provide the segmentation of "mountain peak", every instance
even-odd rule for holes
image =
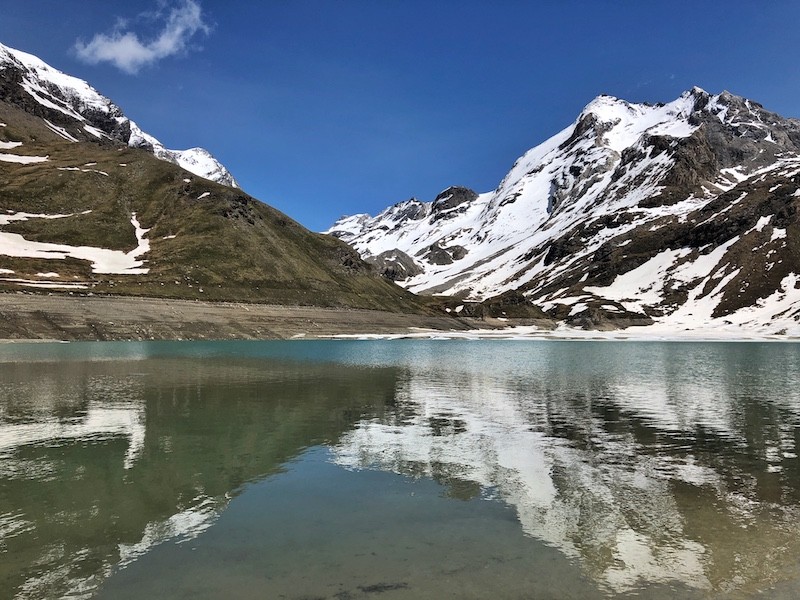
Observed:
[[[696,110],[701,110],[713,96],[697,85],[688,90],[682,93],[673,102],[652,104],[647,102],[635,103],[607,94],[601,94],[588,103],[581,113],[579,119],[588,115],[593,115],[601,122],[613,122],[627,115],[637,117],[660,114],[666,117],[673,116],[677,118],[687,117]],[[736,97],[724,91],[729,97]]]
[[[695,88],[667,104],[659,104],[631,103],[613,96],[601,95],[590,102],[581,113],[576,123],[575,134],[582,136],[587,132],[591,132],[597,144],[608,147],[614,151],[620,152],[634,145],[645,133],[680,138],[689,136],[696,129],[689,122],[689,118],[697,109],[697,105],[705,92],[694,92],[700,88]]]
[[[684,94],[689,95],[696,97],[707,97],[711,95],[702,88],[698,86],[694,86]]]
[[[631,105],[626,101],[611,95],[602,94],[599,95],[586,105],[582,111],[580,116],[594,115],[601,119],[619,110],[627,110]]]

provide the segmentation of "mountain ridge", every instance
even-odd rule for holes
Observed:
[[[153,136],[143,131],[135,122],[128,118],[116,104],[93,88],[88,82],[64,73],[46,63],[34,55],[0,44],[0,69],[3,73],[0,89],[0,100],[8,101],[41,118],[54,133],[69,141],[110,139],[125,143],[132,147],[145,149],[161,159],[178,165],[194,174],[231,187],[239,187],[233,175],[205,149],[169,150]]]

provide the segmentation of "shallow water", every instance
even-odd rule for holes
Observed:
[[[180,343],[17,344],[0,346],[0,598],[445,598],[796,598],[800,573],[800,344],[510,341],[399,341],[335,341]]]

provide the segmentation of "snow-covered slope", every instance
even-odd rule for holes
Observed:
[[[589,103],[573,124],[521,157],[495,191],[478,195],[464,188],[448,188],[432,202],[406,201],[388,208],[378,216],[358,215],[341,219],[328,231],[351,244],[400,283],[416,293],[444,293],[479,300],[517,289],[558,318],[589,319],[641,316],[673,320],[676,326],[690,326],[716,319],[747,325],[795,322],[800,312],[800,293],[794,286],[800,279],[800,248],[796,245],[800,199],[800,123],[764,110],[759,104],[725,92],[714,96],[696,87],[666,105],[634,104],[604,95]]]
[[[52,132],[69,141],[76,141],[111,139],[126,143],[130,146],[145,148],[159,158],[176,164],[196,175],[229,186],[238,187],[234,177],[212,155],[202,148],[193,148],[186,150],[168,150],[155,138],[145,133],[110,100],[100,94],[85,81],[60,72],[33,55],[10,48],[0,44],[0,99],[11,103],[42,119]]]

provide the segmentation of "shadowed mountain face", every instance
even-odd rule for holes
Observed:
[[[430,203],[411,200],[392,206],[376,217],[358,215],[341,219],[329,231],[354,245],[362,255],[414,292],[451,294],[478,300],[517,290],[555,317],[579,323],[635,317],[659,320],[679,328],[713,323],[780,329],[796,326],[800,308],[800,249],[797,245],[800,196],[800,122],[769,112],[755,102],[724,92],[714,96],[696,87],[666,105],[633,104],[604,95],[591,102],[571,126],[521,157],[495,191],[479,195],[451,187]]]
[[[116,293],[129,295],[416,311],[420,306],[411,294],[378,276],[348,245],[334,238],[310,232],[290,218],[242,192],[227,177],[212,177],[207,170],[194,168],[207,153],[165,157],[163,147],[128,120],[115,105],[81,81],[50,68],[34,57],[0,46],[0,290],[47,290]]]

